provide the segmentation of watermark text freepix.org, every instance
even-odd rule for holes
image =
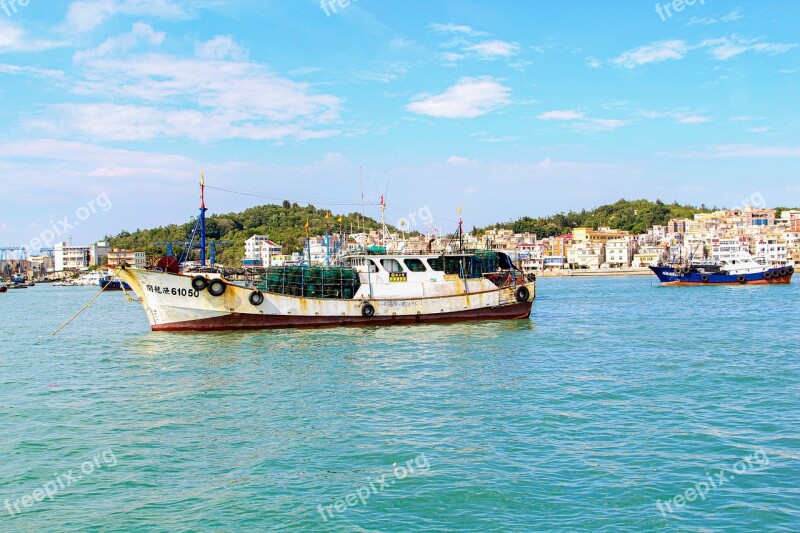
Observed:
[[[349,6],[352,2],[356,2],[359,0],[321,0],[320,6],[325,12],[326,16],[331,17],[331,12],[336,15],[337,11],[337,6],[343,9]]]
[[[28,245],[28,250],[51,247],[60,238],[79,225],[79,223],[88,219],[99,210],[106,213],[112,209],[112,202],[106,193],[102,193],[87,202],[87,204],[78,208],[75,213],[74,219],[70,220],[70,216],[65,216],[62,220],[51,221],[51,226],[40,232],[38,236],[31,239]]]
[[[681,13],[686,6],[693,6],[698,2],[703,5],[705,4],[705,0],[673,0],[672,2],[668,2],[662,5],[658,3],[656,3],[655,9],[657,13],[661,18],[662,21],[666,21],[667,19],[672,17],[672,12]]]
[[[0,0],[0,11],[3,11],[9,17],[17,13],[19,8],[23,8],[29,5],[31,0]]]
[[[675,496],[663,503],[660,499],[655,503],[663,517],[667,518],[667,513],[671,514],[683,508],[687,502],[692,503],[698,498],[704,501],[710,492],[721,487],[730,481],[734,480],[737,475],[743,475],[749,470],[766,468],[769,464],[769,459],[764,449],[760,449],[754,453],[736,462],[731,471],[721,469],[712,475],[706,472],[706,479],[685,490],[684,493]]]
[[[113,467],[118,462],[111,447],[97,454],[83,462],[77,472],[73,470],[58,475],[53,479],[46,482],[39,488],[14,500],[5,499],[4,506],[8,513],[13,517],[41,502],[46,498],[52,501],[59,492],[75,484],[106,466]]]
[[[376,495],[394,484],[398,480],[426,472],[430,469],[430,464],[425,454],[421,453],[416,458],[406,461],[403,465],[393,464],[393,476],[385,474],[368,482],[354,492],[335,500],[333,504],[325,506],[320,504],[317,509],[324,522],[334,518],[334,513],[341,513],[359,504],[366,505],[367,501],[372,495]]]

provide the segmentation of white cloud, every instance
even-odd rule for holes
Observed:
[[[501,57],[510,57],[518,53],[520,48],[518,44],[499,40],[494,40],[492,41],[485,41],[466,47],[465,50],[472,52],[484,59],[493,59]]]
[[[591,117],[582,112],[569,110],[555,110],[541,113],[538,117],[541,120],[548,121],[553,120],[570,122],[574,124],[578,130],[585,131],[607,131],[612,130],[629,125],[633,121],[620,119],[604,119]]]
[[[471,36],[480,36],[487,35],[485,32],[475,31],[471,26],[452,23],[431,23],[428,27],[435,32],[440,33],[448,33],[461,34]]]
[[[465,57],[463,54],[455,53],[443,53],[439,55],[442,59],[449,63],[454,63],[461,60]]]
[[[62,46],[66,43],[59,42],[39,40],[29,37],[25,31],[15,26],[8,21],[3,14],[0,20],[0,54],[12,52],[31,52],[45,50]]]
[[[69,33],[83,33],[93,30],[118,14],[133,16],[148,16],[171,19],[182,19],[188,16],[180,4],[172,0],[76,0],[71,3],[61,29]]]
[[[724,16],[720,19],[724,22],[730,22],[742,19],[743,17],[740,12],[740,8],[739,10],[738,8]]]
[[[204,141],[239,138],[262,140],[307,139],[331,136],[340,133],[330,125],[339,120],[340,99],[331,95],[313,93],[308,85],[278,76],[262,65],[249,62],[177,57],[160,54],[151,54],[117,57],[112,52],[125,47],[113,42],[108,48],[109,57],[86,56],[77,66],[79,79],[72,88],[72,92],[96,100],[79,104],[69,103],[50,106],[43,116],[29,118],[27,125],[47,132],[53,136],[84,136],[92,139],[125,140],[146,140],[169,137],[183,137]],[[235,43],[224,40],[203,51],[213,55],[230,55],[235,49]],[[143,24],[138,32],[155,42],[160,38]]]
[[[542,113],[537,117],[541,120],[581,120],[585,118],[585,114],[582,112],[573,111],[569,110],[556,110]]]
[[[772,129],[771,127],[763,126],[759,126],[761,127],[757,127],[749,128],[747,131],[751,133],[764,133]]]
[[[711,17],[692,17],[686,25],[688,27],[696,25],[712,25],[721,22],[727,23],[742,19],[743,17],[739,9],[737,9],[718,19]]]
[[[80,0],[70,3],[63,27],[65,31],[81,33],[91,30],[99,26],[114,15],[116,11],[117,0]]]
[[[760,146],[749,144],[732,144],[728,145],[717,145],[709,147],[707,150],[684,153],[670,153],[664,154],[672,157],[676,156],[701,159],[725,159],[742,158],[763,159],[767,158],[771,159],[800,158],[800,146]]]
[[[202,59],[219,60],[231,59],[237,61],[244,60],[247,56],[247,52],[239,45],[234,40],[231,36],[217,36],[209,41],[197,45],[195,51],[196,55]]]
[[[798,46],[797,44],[781,43],[769,43],[761,42],[757,39],[746,39],[740,36],[734,35],[733,36],[716,39],[709,39],[702,42],[701,46],[708,48],[708,52],[713,59],[724,61],[750,51],[758,53],[765,53],[770,55],[774,55],[786,52]]]
[[[461,165],[472,164],[477,163],[477,159],[471,159],[464,157],[453,155],[447,159],[447,164],[457,165]]]
[[[683,116],[676,119],[676,122],[680,124],[698,124],[710,122],[712,119],[708,117],[698,116]]]
[[[89,50],[76,52],[72,58],[76,62],[91,60],[121,52],[128,52],[137,45],[142,42],[155,46],[161,44],[165,36],[164,32],[155,32],[151,26],[147,24],[137,22],[133,24],[130,32],[116,37],[111,37],[107,39],[96,48]]]
[[[662,41],[642,46],[625,52],[616,58],[611,60],[612,63],[627,68],[633,68],[651,63],[657,63],[669,60],[678,60],[682,59],[690,49],[689,45],[684,41],[680,40],[671,40],[667,41]]]
[[[691,50],[704,48],[712,58],[721,61],[728,60],[747,52],[762,53],[772,55],[784,53],[796,48],[799,44],[791,43],[774,43],[762,42],[758,39],[747,39],[738,35],[727,37],[703,40],[699,45],[693,46],[682,40],[661,41],[641,46],[623,53],[619,56],[611,60],[611,63],[627,68],[633,68],[652,63],[658,63],[670,60],[679,60],[684,58]]]
[[[585,62],[587,66],[591,68],[596,69],[602,68],[602,62],[596,58],[591,56],[587,57],[586,56]]]
[[[491,112],[507,105],[511,102],[509,97],[510,89],[488,77],[472,78],[466,77],[459,80],[459,82],[439,95],[423,94],[419,95],[405,108],[414,113],[441,118],[474,118]]]
[[[667,118],[674,119],[675,123],[680,124],[700,124],[712,121],[712,118],[704,116],[693,114],[683,111],[679,112],[671,111],[663,111],[665,112],[655,111],[641,110],[637,113],[643,117],[648,119]]]
[[[64,77],[64,72],[59,70],[43,69],[27,66],[22,66],[0,63],[0,74],[19,75],[25,75],[27,74],[42,78],[50,78],[55,79]]]

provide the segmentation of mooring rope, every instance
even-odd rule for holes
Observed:
[[[65,323],[56,330],[52,332],[51,336],[55,335],[63,329],[75,319],[91,305],[107,287],[111,285],[110,279],[93,298],[80,310],[74,315]]]

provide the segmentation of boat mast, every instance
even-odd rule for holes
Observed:
[[[381,195],[380,198],[381,223],[384,245],[388,245],[389,239],[389,234],[388,229],[385,222],[385,212],[386,206],[385,202],[384,195]]]
[[[463,238],[462,215],[462,209],[461,205],[458,206],[459,222],[458,228],[459,232],[459,251],[462,252],[464,251]]]
[[[206,266],[206,237],[205,218],[206,208],[204,202],[204,173],[201,171],[200,190],[201,205],[200,208],[200,262],[201,266]]]

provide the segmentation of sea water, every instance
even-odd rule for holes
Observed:
[[[140,304],[127,302],[121,293],[105,293],[58,336],[49,335],[95,295],[95,288],[37,286],[0,295],[0,531],[509,531],[592,530],[625,531],[800,530],[800,293],[799,286],[659,287],[651,277],[541,279],[531,320],[403,327],[206,333],[152,333]]]

